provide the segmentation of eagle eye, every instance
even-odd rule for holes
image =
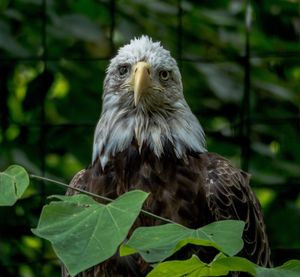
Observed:
[[[126,75],[129,71],[129,66],[127,65],[122,65],[118,67],[118,71],[120,76],[122,77]]]
[[[165,81],[167,81],[170,77],[170,72],[166,70],[163,70],[159,72],[159,76],[160,80]]]

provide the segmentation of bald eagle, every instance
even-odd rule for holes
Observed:
[[[260,205],[249,185],[249,175],[233,166],[228,160],[216,154],[207,152],[203,129],[195,116],[191,111],[184,97],[180,71],[174,58],[157,42],[146,36],[141,36],[119,49],[117,55],[111,60],[104,83],[102,114],[97,125],[94,136],[92,163],[88,168],[77,173],[71,182],[69,187],[75,187],[114,199],[129,190],[140,189],[151,193],[144,205],[145,209],[159,215],[191,228],[198,228],[214,221],[228,219],[238,219],[246,222],[243,235],[244,247],[239,254],[262,266],[270,266],[270,251]],[[116,254],[113,258],[79,274],[80,277],[117,276],[145,276],[150,269],[138,256],[120,257]],[[195,252],[202,259],[208,261],[216,254],[212,249],[192,249],[186,246],[181,257],[188,258]],[[163,224],[157,219],[140,215],[134,226],[146,226]],[[62,276],[69,276],[64,268]],[[69,189],[68,194],[74,194],[75,190]]]

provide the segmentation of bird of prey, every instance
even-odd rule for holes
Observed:
[[[262,266],[270,266],[270,251],[260,205],[249,185],[249,175],[233,166],[227,159],[206,150],[204,132],[196,117],[191,111],[184,97],[180,71],[175,60],[159,42],[155,42],[147,36],[141,36],[130,41],[130,43],[120,48],[116,56],[111,60],[104,83],[102,114],[97,125],[94,136],[92,163],[88,168],[79,172],[70,183],[70,187],[75,187],[113,199],[130,190],[139,189],[151,193],[143,206],[146,210],[191,228],[198,228],[217,220],[232,219],[242,220],[246,223],[243,235],[244,247],[239,254]],[[120,257],[116,254],[113,258],[89,269],[77,276],[84,277],[115,276],[145,276],[150,269],[138,256]],[[163,224],[157,219],[140,215],[134,226],[146,226]],[[202,260],[209,260],[210,256],[209,250],[201,249],[186,250],[185,258],[189,258],[195,251]],[[69,189],[67,194],[74,194],[75,190]],[[69,276],[64,268],[62,276]]]

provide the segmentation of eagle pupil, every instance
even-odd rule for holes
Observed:
[[[119,67],[119,72],[120,76],[123,76],[128,73],[128,66],[124,65]]]
[[[167,71],[166,70],[162,70],[160,73],[160,79],[164,81],[168,80],[169,78],[170,73]]]

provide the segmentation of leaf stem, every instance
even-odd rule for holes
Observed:
[[[113,199],[103,196],[92,193],[85,190],[79,189],[80,188],[71,187],[68,185],[62,182],[51,179],[44,177],[32,174],[29,174],[30,178],[41,180],[49,182],[63,186],[68,188],[85,194],[103,200],[110,202],[114,201],[113,200]],[[150,216],[165,222],[168,223],[177,224],[179,224],[169,219],[159,216],[148,211],[142,209],[141,212],[142,213],[146,215]]]

